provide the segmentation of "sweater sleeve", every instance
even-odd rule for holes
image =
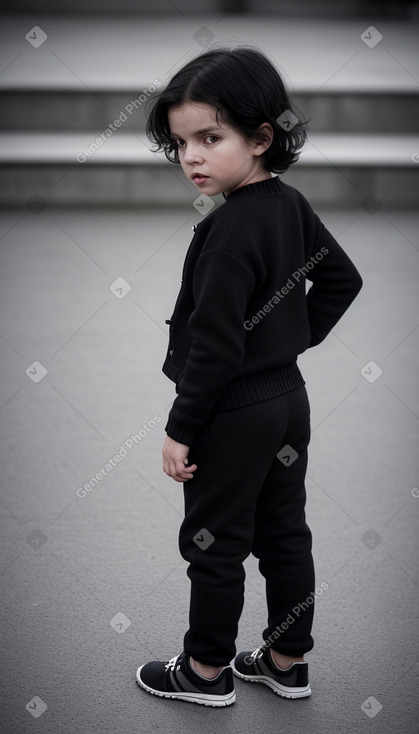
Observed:
[[[196,431],[202,428],[222,390],[235,375],[243,361],[245,334],[244,323],[246,307],[254,286],[255,276],[247,264],[228,251],[211,249],[200,256],[194,271],[193,284],[195,307],[188,321],[188,331],[193,339],[186,364],[178,386],[178,395],[169,414],[166,431],[169,436],[180,443],[191,445]]]
[[[353,263],[331,234],[324,226],[316,216],[320,229],[320,233],[311,255],[311,262],[316,263],[306,276],[313,283],[306,296],[309,323],[311,332],[311,340],[308,346],[312,347],[321,343],[340,319],[362,288],[363,282],[360,274]]]

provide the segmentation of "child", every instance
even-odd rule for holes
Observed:
[[[232,673],[244,680],[262,682],[282,697],[299,698],[311,695],[305,653],[313,648],[312,628],[315,585],[311,533],[305,521],[305,477],[310,436],[310,410],[305,383],[297,365],[298,355],[323,341],[362,288],[362,279],[356,268],[301,194],[270,173],[283,173],[297,158],[306,136],[305,125],[295,117],[281,78],[266,57],[255,49],[243,48],[210,50],[184,65],[153,103],[146,134],[195,184],[200,193],[212,196],[222,192],[226,201],[198,223],[184,263],[182,284],[170,323],[169,349],[162,371],[176,384],[177,396],[168,417],[163,454],[163,471],[184,487],[185,517],[180,530],[179,545],[191,583],[189,626],[184,638],[183,652],[168,662],[150,662],[137,669],[137,683],[152,694],[213,706],[228,706],[236,700]],[[262,634],[264,644],[253,652],[236,653],[235,642],[244,599],[244,560],[251,553],[259,559],[259,568],[266,580],[268,625]],[[313,283],[306,295],[305,278]]]

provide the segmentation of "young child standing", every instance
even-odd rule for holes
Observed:
[[[281,78],[268,59],[257,50],[241,47],[207,51],[185,65],[153,102],[146,133],[205,195],[224,194],[225,203],[210,212],[197,226],[184,263],[182,284],[170,323],[169,347],[162,371],[176,384],[177,396],[168,417],[163,454],[163,471],[184,487],[185,517],[180,529],[179,545],[191,583],[189,626],[184,638],[183,651],[168,662],[150,662],[137,669],[137,683],[151,694],[213,706],[228,706],[236,699],[232,673],[244,680],[265,683],[277,694],[294,699],[311,695],[305,652],[311,651],[315,583],[311,533],[305,519],[307,449],[310,438],[310,408],[304,381],[296,362],[299,354],[323,341],[362,288],[360,273],[300,193],[272,174],[284,173],[296,159],[306,137],[305,126],[295,116]],[[259,559],[259,568],[266,580],[268,619],[260,648],[236,654],[235,642],[244,599],[244,560],[251,553]],[[305,279],[313,283],[306,294]]]

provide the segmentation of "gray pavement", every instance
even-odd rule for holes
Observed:
[[[307,656],[313,693],[310,699],[295,702],[278,698],[265,687],[236,682],[237,703],[229,709],[217,710],[152,697],[135,686],[135,671],[139,664],[154,659],[167,659],[180,652],[187,623],[189,581],[176,544],[183,506],[181,487],[162,474],[160,454],[166,416],[174,395],[172,384],[160,372],[167,344],[166,325],[179,287],[181,264],[199,215],[192,206],[188,209],[134,210],[13,210],[0,216],[0,338],[2,377],[0,388],[1,494],[1,648],[3,652],[1,730],[7,734],[38,731],[44,734],[184,732],[276,732],[412,734],[417,731],[418,490],[418,213],[382,209],[370,214],[363,209],[319,212],[365,278],[363,291],[324,344],[299,357],[312,405],[312,436],[307,483],[307,517],[313,532],[317,582],[328,587],[317,600],[314,630],[315,648]],[[264,587],[254,558],[246,560],[246,597],[237,648],[255,649],[266,622]]]

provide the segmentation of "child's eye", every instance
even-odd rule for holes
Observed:
[[[211,143],[209,144],[217,142],[219,139],[220,138],[216,135],[209,135],[204,138],[204,141],[208,141]]]
[[[213,144],[219,140],[219,136],[215,135],[207,135],[204,139],[204,143],[209,144]],[[186,146],[186,142],[182,139],[173,139],[173,141],[177,149],[184,149]]]

